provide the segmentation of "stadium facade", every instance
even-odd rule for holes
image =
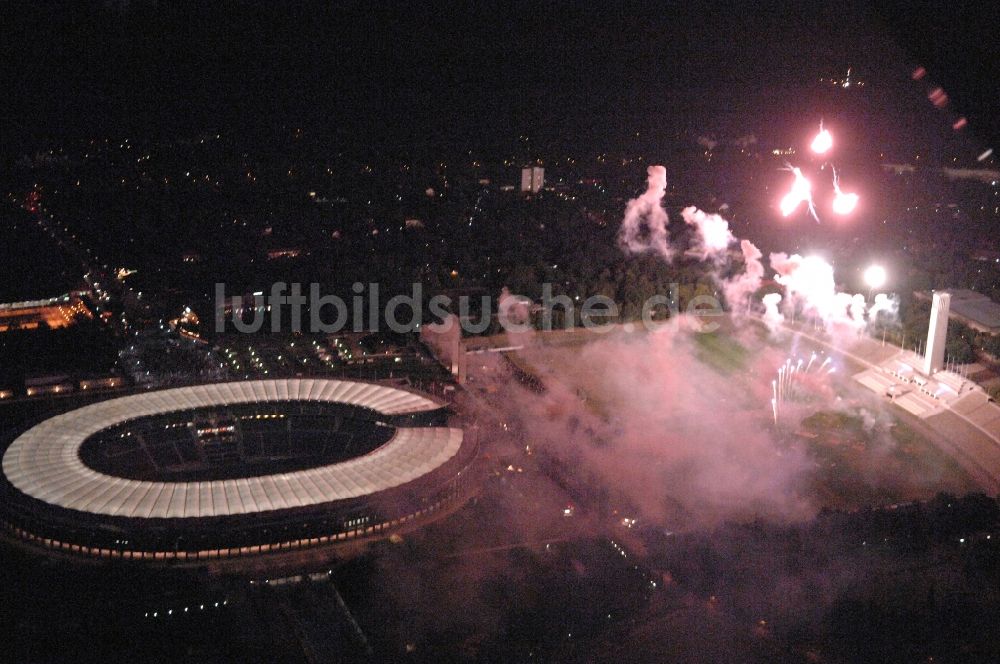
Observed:
[[[446,405],[429,396],[395,387],[352,381],[304,378],[199,385],[132,395],[91,404],[45,420],[17,437],[3,454],[3,526],[16,536],[47,548],[99,558],[185,561],[218,559],[305,548],[363,537],[384,536],[438,510],[465,500],[474,485],[472,467],[477,449],[461,429],[449,426]]]

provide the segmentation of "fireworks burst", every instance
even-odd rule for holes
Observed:
[[[814,138],[810,146],[812,151],[818,154],[824,154],[832,148],[833,142],[831,133],[828,130],[824,129],[821,121],[820,126],[820,131]]]
[[[786,169],[793,173],[794,178],[791,190],[780,200],[779,207],[783,216],[787,217],[793,213],[799,206],[803,202],[807,203],[808,207],[810,213],[817,222],[819,221],[814,205],[811,192],[812,186],[810,182],[802,173],[798,167],[787,165]]]
[[[831,167],[833,174],[833,186],[835,194],[832,205],[832,209],[836,214],[843,215],[850,214],[856,207],[860,197],[855,193],[846,193],[841,190],[839,184],[839,178],[836,172],[835,168]]]
[[[812,193],[812,184],[803,174],[799,168],[786,163],[786,169],[793,173],[794,179],[790,190],[782,198],[779,203],[779,208],[782,215],[787,217],[797,210],[804,201],[807,205],[811,216],[819,223],[820,220],[815,209]],[[859,201],[858,194],[851,192],[845,192],[840,189],[837,172],[833,168],[833,181],[834,197],[832,201],[832,211],[838,215],[848,215],[855,210]],[[832,134],[820,124],[820,131],[814,138],[810,146],[811,150],[817,154],[825,154],[829,152],[833,144]]]
[[[772,381],[772,394],[771,403],[773,422],[777,424],[786,401],[799,402],[805,400],[808,396],[806,389],[807,376],[825,376],[835,372],[835,368],[830,366],[831,358],[827,355],[821,362],[816,363],[821,353],[812,352],[807,362],[802,358],[789,358],[778,368],[776,377]]]

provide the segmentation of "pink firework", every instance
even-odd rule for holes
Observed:
[[[814,138],[810,146],[812,151],[818,154],[824,154],[830,150],[833,143],[832,136],[829,131],[823,128],[821,123],[819,133]]]
[[[788,169],[793,173],[794,177],[793,183],[791,189],[780,201],[779,206],[782,215],[786,217],[790,215],[798,208],[801,203],[806,202],[808,206],[810,214],[818,221],[814,207],[811,192],[811,183],[802,173],[800,169],[796,167],[789,166]]]
[[[833,171],[833,185],[835,194],[832,204],[833,212],[840,215],[847,215],[854,211],[859,200],[859,196],[855,193],[846,193],[841,190],[839,186],[839,179],[834,169]]]

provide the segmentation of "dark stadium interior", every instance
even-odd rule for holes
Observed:
[[[262,404],[237,404],[224,408],[208,408],[144,417],[106,429],[90,437],[80,448],[81,459],[89,466],[102,473],[130,479],[169,481],[208,481],[286,472],[339,462],[371,452],[390,439],[396,429],[382,418],[381,422],[357,407],[319,402],[274,402]]]

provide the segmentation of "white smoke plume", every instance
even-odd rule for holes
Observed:
[[[498,298],[498,312],[502,320],[506,321],[508,325],[525,326],[530,320],[530,311],[531,301],[524,297],[512,294],[508,288],[504,285]]]
[[[764,274],[764,267],[761,261],[762,253],[751,241],[743,239],[740,243],[745,265],[743,273],[722,282],[723,289],[729,308],[735,312],[743,312],[748,308],[746,302],[748,296],[755,292],[760,288]]]
[[[866,327],[867,323],[865,319],[867,308],[865,297],[861,294],[854,294],[851,299],[848,309],[850,320],[854,327],[860,330]]]
[[[697,232],[691,251],[700,255],[701,260],[711,260],[717,264],[725,257],[728,249],[737,239],[730,230],[728,221],[718,214],[707,213],[693,206],[683,209],[681,214],[685,222],[695,228]],[[742,273],[732,277],[725,278],[717,274],[716,279],[721,285],[730,309],[735,313],[745,313],[748,309],[747,297],[759,288],[764,274],[764,267],[761,261],[762,255],[758,248],[747,240],[741,240],[740,244],[745,266]]]
[[[833,268],[829,263],[817,256],[803,257],[797,254],[789,255],[782,253],[771,253],[769,258],[772,269],[776,272],[775,280],[785,287],[789,306],[794,306],[800,303],[805,314],[815,316],[826,322],[833,320],[838,307]]]
[[[681,216],[687,224],[695,227],[697,231],[697,236],[692,248],[696,252],[701,253],[702,261],[711,258],[715,260],[721,257],[730,245],[737,240],[729,229],[729,224],[724,218],[717,214],[709,214],[693,206],[682,209]]]
[[[772,253],[770,257],[771,266],[777,274],[775,280],[786,288],[787,306],[794,308],[800,304],[804,315],[818,318],[829,332],[849,330],[859,334],[879,311],[894,312],[892,300],[882,294],[870,309],[863,294],[838,293],[835,282],[833,266],[818,256],[803,257],[796,254]]]
[[[882,294],[870,308],[863,295],[837,292],[833,266],[820,257],[772,253],[769,258],[772,269],[776,272],[775,280],[785,288],[785,295],[772,294],[764,298],[764,321],[772,331],[785,320],[778,308],[781,301],[793,313],[799,306],[805,315],[820,320],[829,332],[835,327],[859,333],[880,311],[895,312],[892,301]],[[718,269],[731,246],[737,239],[729,228],[729,222],[719,214],[707,213],[694,206],[688,206],[681,211],[684,222],[696,230],[690,252],[704,261],[711,260],[716,267],[716,279],[722,288],[731,311],[739,313],[749,310],[747,297],[759,289],[764,275],[761,251],[748,240],[739,241],[745,265],[742,273],[728,278],[721,276]],[[667,216],[661,205],[666,185],[665,167],[656,165],[648,167],[648,189],[642,196],[629,201],[619,235],[621,246],[629,253],[657,252],[668,261],[673,255],[666,229]]]
[[[672,259],[673,251],[668,243],[667,230],[668,217],[661,204],[666,188],[666,168],[659,165],[648,166],[647,190],[643,195],[629,201],[619,234],[620,245],[628,253],[637,254],[653,251],[668,261]]]
[[[768,293],[763,296],[762,301],[765,308],[763,319],[764,322],[772,333],[776,332],[784,322],[784,317],[778,308],[783,297],[777,293]]]
[[[899,302],[898,298],[891,297],[883,292],[875,295],[873,303],[869,309],[868,316],[870,322],[876,322],[881,315],[894,320],[898,317]]]

